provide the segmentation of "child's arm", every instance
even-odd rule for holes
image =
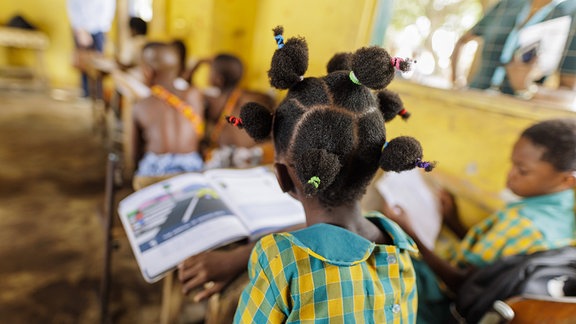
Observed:
[[[193,63],[193,64],[190,68],[186,67],[182,74],[182,78],[187,81],[190,85],[194,85],[194,76],[199,68],[200,67],[205,64],[211,64],[212,60],[211,56],[208,58],[203,58]]]
[[[131,123],[130,130],[131,152],[131,156],[128,157],[132,162],[135,170],[137,170],[139,161],[143,158],[144,154],[144,148],[145,144],[143,140],[142,128],[138,122],[138,113],[139,107],[142,103],[135,103],[132,110]]]
[[[178,266],[179,274],[179,279],[182,283],[182,289],[184,294],[188,295],[190,292],[200,288],[200,290],[194,297],[194,301],[201,301],[221,291],[229,283],[240,274],[246,270],[251,251],[256,242],[252,242],[235,247],[229,250],[216,250],[204,252],[187,259]]]
[[[454,195],[445,189],[444,189],[439,191],[439,199],[441,207],[441,214],[443,219],[443,223],[460,239],[464,238],[467,232],[467,228],[463,225],[460,219],[459,214]]]
[[[473,268],[461,269],[453,266],[448,262],[440,257],[433,251],[429,249],[423,244],[415,233],[413,227],[405,213],[400,207],[391,208],[385,205],[383,211],[386,216],[397,223],[409,236],[413,238],[418,247],[424,261],[447,286],[451,291],[456,292],[469,275]]]
[[[221,291],[240,274],[247,270],[250,255],[257,241],[253,241],[227,250],[222,249],[209,251],[198,254],[187,259],[178,266],[179,274],[179,279],[183,285],[182,289],[184,294],[188,294],[192,291],[202,288],[194,297],[194,301],[201,301]],[[295,225],[283,230],[288,232],[303,228],[305,225]],[[207,283],[213,282],[213,285]]]
[[[272,260],[282,260],[277,253],[268,253],[263,249],[263,245],[269,246],[274,238],[271,236],[266,236],[256,244],[250,257],[250,263],[248,269],[248,273],[250,280],[240,296],[233,323],[285,323],[289,312],[289,290],[285,275],[274,275],[271,264]],[[282,269],[282,265],[276,264],[276,269]],[[265,244],[261,243],[264,239],[269,241]]]

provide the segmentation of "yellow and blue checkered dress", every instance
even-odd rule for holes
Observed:
[[[491,264],[506,256],[522,254],[529,254],[539,251],[553,249],[569,245],[575,245],[576,223],[574,212],[574,191],[571,189],[556,193],[528,198],[509,204],[503,209],[471,228],[449,259],[455,266],[464,267],[471,265],[481,267]],[[448,314],[449,299],[433,272],[426,263],[419,261],[414,261],[419,283],[419,306],[418,323],[441,323]]]
[[[250,283],[243,291],[235,317],[234,323],[416,323],[417,297],[414,271],[410,255],[418,253],[415,244],[396,224],[376,212],[367,216],[374,223],[393,238],[394,245],[377,245],[356,234],[339,227],[327,224],[317,224],[295,232],[268,235],[261,239],[253,250],[249,266]]]
[[[576,225],[574,210],[574,191],[570,189],[562,192],[541,196],[526,198],[520,201],[508,204],[505,209],[496,213],[470,229],[462,241],[452,260],[455,264],[462,266],[473,265],[480,267],[493,263],[503,257],[520,254],[529,254],[539,251],[552,249],[574,244]]]

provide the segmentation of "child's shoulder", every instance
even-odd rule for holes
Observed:
[[[285,260],[290,258],[297,260],[307,257],[315,258],[328,263],[341,266],[350,265],[365,261],[373,252],[377,245],[361,236],[338,226],[320,223],[289,233],[276,233],[265,236],[258,242],[255,253],[269,262],[275,257]],[[379,214],[373,222],[382,230],[392,237],[396,247],[417,254],[416,244],[395,223]]]
[[[411,252],[417,252],[418,250],[415,243],[411,237],[395,222],[385,216],[381,212],[373,211],[366,214],[366,217],[373,223],[382,231],[392,237],[395,246],[401,249],[410,251]]]

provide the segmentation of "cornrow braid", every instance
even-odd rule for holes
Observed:
[[[268,75],[272,86],[282,89],[288,89],[286,96],[272,114],[255,104],[248,104],[242,107],[240,116],[245,130],[256,140],[267,138],[272,133],[277,156],[282,156],[293,168],[306,193],[317,197],[322,204],[328,207],[351,203],[360,198],[379,167],[385,170],[398,172],[426,165],[426,171],[433,169],[434,163],[423,161],[421,143],[410,137],[393,138],[388,144],[386,138],[385,121],[389,120],[404,110],[402,102],[396,94],[384,89],[392,80],[396,70],[388,53],[383,49],[375,46],[362,48],[350,55],[350,70],[336,70],[323,77],[303,77],[308,64],[308,47],[304,38],[289,38],[281,48],[275,50]],[[278,26],[274,31],[275,37],[284,31]]]

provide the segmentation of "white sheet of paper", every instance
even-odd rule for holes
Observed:
[[[549,20],[523,28],[519,33],[519,49],[535,43],[539,43],[538,58],[538,66],[544,75],[549,75],[557,69],[562,58],[570,30],[571,20],[571,16],[563,16]]]
[[[400,173],[392,172],[385,173],[376,183],[376,187],[378,191],[390,206],[398,206],[402,207],[410,219],[416,233],[424,245],[430,249],[434,248],[435,242],[440,231],[442,220],[439,209],[439,200],[425,181],[422,174],[417,168],[413,170],[405,171]]]

